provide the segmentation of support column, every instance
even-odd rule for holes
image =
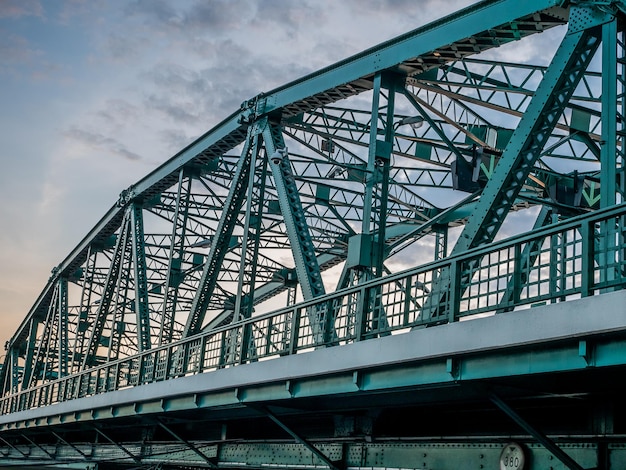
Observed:
[[[23,375],[21,382],[22,390],[26,390],[30,385],[33,373],[37,334],[39,323],[34,316],[31,316],[25,357]],[[11,392],[15,394],[18,390],[19,375],[17,368],[17,360],[19,356],[16,344],[11,346],[11,355],[12,359],[11,364],[12,371],[11,384]]]
[[[257,132],[253,137],[253,145],[250,165],[251,169],[249,177],[247,200],[241,249],[238,285],[233,315],[233,322],[252,317],[254,300],[263,216],[263,207],[265,199],[265,183],[267,176],[267,159],[259,157],[260,138]],[[233,347],[237,342],[231,341],[231,361],[240,363],[256,355],[251,325],[242,326],[240,342],[241,340],[240,356],[235,358],[237,349]],[[239,330],[235,329],[231,334],[236,335]]]

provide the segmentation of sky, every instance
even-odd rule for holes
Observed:
[[[0,199],[0,342],[10,338],[43,288],[53,267],[59,264],[116,201],[120,192],[173,156],[179,150],[239,108],[241,102],[473,3],[469,0],[297,0],[116,0],[0,0]]]

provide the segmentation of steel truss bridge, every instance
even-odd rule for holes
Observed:
[[[240,109],[130,188],[57,267],[8,344],[1,375],[0,466],[81,468],[430,469],[626,469],[626,214],[624,169],[626,64],[623,1],[487,0],[243,103]],[[540,64],[527,61],[529,44],[546,52]]]

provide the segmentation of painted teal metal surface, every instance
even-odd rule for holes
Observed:
[[[518,1],[483,1],[429,25],[406,34],[304,78],[286,85],[264,96],[267,111],[288,107],[294,103],[305,102],[310,97],[327,93],[331,95],[330,100],[334,101],[341,96],[332,97],[334,89],[355,82],[356,87],[360,85],[359,80],[368,79],[375,73],[387,70],[405,73],[407,68],[412,73],[420,73],[436,65],[427,65],[416,59],[423,55],[429,55],[441,48],[445,51],[450,45],[466,42],[467,49],[448,53],[457,58],[519,39],[528,34],[535,34],[542,29],[515,28],[514,23],[518,18],[533,22],[532,15],[540,11],[559,6],[564,2],[556,0],[519,2]],[[566,21],[566,10],[554,12],[555,20]],[[483,34],[492,39],[483,42],[479,40],[473,43],[468,39]],[[499,41],[496,36],[489,34],[489,30],[503,32],[503,38]]]
[[[550,462],[530,441],[536,437],[570,468],[619,468],[624,459],[616,449],[626,431],[618,412],[598,409],[618,399],[597,386],[625,369],[624,289],[626,285],[624,180],[624,3],[592,2],[487,0],[324,69],[243,102],[239,110],[120,195],[119,200],[55,270],[6,348],[0,405],[0,457],[54,460],[50,442],[88,462],[100,451],[87,451],[73,434],[84,429],[111,444],[101,454],[122,453],[125,462],[148,463],[154,456],[146,443],[173,439],[205,467],[233,466],[243,453],[225,442],[228,431],[215,432],[216,422],[235,429],[248,419],[273,424],[297,442],[277,457],[271,427],[264,436],[249,428],[239,436],[252,467],[272,455],[279,467],[409,466],[402,449],[383,459],[381,438],[399,445],[408,434],[436,450],[435,440],[453,436],[438,417],[429,416],[433,435],[404,429],[403,407],[421,417],[434,406],[442,416],[469,413],[456,443],[479,444],[486,454],[497,455],[479,436],[520,437],[492,416],[483,421],[475,405],[498,411],[488,399],[493,390],[531,416],[517,421],[533,432],[522,438],[533,462]],[[550,61],[517,62],[516,43],[551,28],[550,39],[561,44]],[[556,425],[552,436],[542,431],[542,413],[554,417],[546,396],[567,409],[571,396],[584,397],[585,426],[575,422]],[[453,463],[474,454],[462,447],[454,458],[421,462],[423,468],[455,467]],[[504,45],[510,62],[487,58],[481,53]],[[138,432],[132,443],[112,423]],[[319,430],[320,442],[306,435],[309,429]],[[198,431],[211,444],[193,442]],[[194,419],[212,423],[203,429]]]

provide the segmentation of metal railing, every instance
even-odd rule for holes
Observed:
[[[459,320],[471,316],[492,314],[546,303],[559,302],[624,288],[626,284],[626,203],[611,208],[575,218],[445,259],[343,290],[306,302],[210,331],[129,357],[101,365],[0,399],[0,413],[6,414],[154,382],[172,379],[271,358],[275,358],[321,347],[340,345],[401,332],[417,327]]]

